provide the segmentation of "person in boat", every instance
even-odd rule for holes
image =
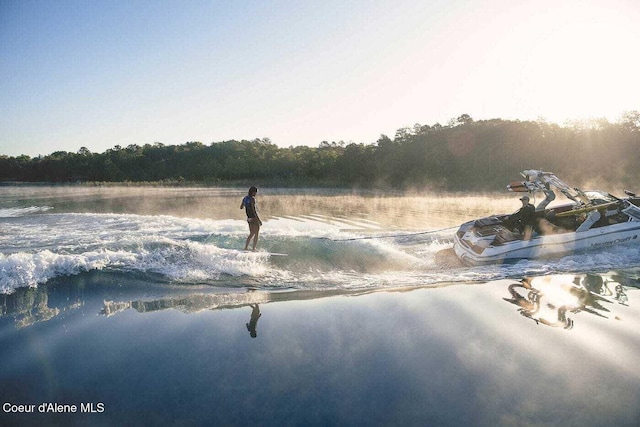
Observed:
[[[250,233],[246,240],[244,250],[248,250],[251,239],[253,239],[252,251],[255,251],[257,246],[258,239],[260,228],[262,224],[257,212],[255,197],[258,191],[256,187],[252,186],[248,191],[248,195],[243,198],[240,209],[245,209]]]
[[[532,229],[535,225],[535,207],[532,203],[531,205],[529,196],[526,195],[519,199],[522,203],[522,207],[514,213],[510,215],[508,219],[509,223],[523,235],[531,234]]]

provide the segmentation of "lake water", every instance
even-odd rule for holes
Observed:
[[[468,219],[515,210],[520,204],[514,195],[410,194],[316,190],[259,189],[257,201],[263,224],[258,253],[241,252],[248,229],[240,203],[247,189],[0,186],[0,382],[2,386],[0,419],[21,424],[178,425],[368,425],[638,425],[640,421],[640,244],[546,260],[526,260],[511,264],[464,267],[449,255],[456,226]]]

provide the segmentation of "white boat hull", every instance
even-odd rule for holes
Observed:
[[[528,240],[516,240],[498,245],[488,244],[483,249],[482,244],[478,245],[470,244],[469,239],[461,238],[457,234],[454,238],[454,250],[456,254],[464,263],[473,265],[491,263],[496,263],[521,259],[528,259],[550,257],[570,253],[599,249],[640,242],[640,221],[633,220],[626,222],[580,232],[570,232],[558,234],[536,236]]]

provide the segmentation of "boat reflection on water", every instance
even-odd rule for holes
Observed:
[[[81,280],[77,281],[70,280],[63,286],[46,286],[19,288],[11,294],[0,294],[0,317],[13,323],[16,329],[20,329],[56,319],[75,312],[111,317],[130,310],[140,313],[174,310],[189,314],[212,310],[251,308],[252,312],[247,328],[252,337],[257,334],[256,327],[260,312],[259,305],[274,303],[324,299],[330,297],[359,296],[379,292],[408,292],[420,289],[416,287],[349,290],[304,290],[273,291],[249,289],[245,291],[221,291],[208,292],[202,288],[196,291],[167,289],[167,294],[154,298],[148,298],[146,289],[134,290],[126,296],[122,294],[120,288],[111,289],[105,281],[95,285]],[[618,319],[624,314],[618,309],[628,305],[627,289],[640,287],[639,275],[626,272],[613,272],[605,274],[558,274],[523,278],[521,281],[508,284],[508,297],[501,296],[503,300],[516,305],[520,314],[540,324],[567,329],[573,328],[574,320],[579,313],[587,313],[606,319]],[[460,283],[448,283],[424,288],[439,288],[460,285]]]
[[[502,299],[519,307],[518,312],[522,315],[533,320],[538,324],[567,329],[572,329],[574,325],[573,315],[580,313],[587,313],[609,319],[620,319],[612,310],[617,305],[627,306],[628,302],[626,289],[630,287],[638,288],[640,284],[637,279],[632,278],[620,273],[596,274],[587,273],[583,274],[568,274],[531,277],[526,277],[517,283],[510,284],[507,289],[511,297]]]

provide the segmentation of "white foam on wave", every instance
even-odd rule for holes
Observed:
[[[252,254],[239,251],[221,248],[214,245],[193,242],[189,242],[184,246],[189,255],[186,263],[177,263],[160,268],[159,272],[177,281],[193,281],[219,279],[221,275],[240,276],[250,276],[259,277],[265,275],[269,270],[267,264],[268,254]]]
[[[10,292],[18,287],[39,285],[57,277],[70,276],[97,270],[159,274],[168,280],[184,283],[210,282],[243,276],[253,278],[261,285],[322,289],[331,288],[370,288],[437,284],[444,282],[474,282],[562,271],[566,272],[624,268],[640,265],[640,246],[632,245],[595,253],[577,254],[555,260],[523,261],[513,264],[478,267],[440,267],[435,260],[437,252],[452,247],[446,235],[419,236],[413,241],[410,236],[399,240],[391,238],[370,238],[351,229],[346,231],[335,221],[288,217],[266,221],[261,231],[261,247],[278,244],[290,256],[275,260],[266,253],[248,254],[230,247],[242,247],[249,228],[244,220],[213,220],[155,216],[111,214],[48,214],[23,217],[3,223],[0,237],[0,292]]]
[[[0,292],[7,293],[19,287],[34,286],[41,283],[45,283],[52,278],[63,275],[73,275],[92,270],[101,269],[113,262],[112,258],[116,258],[118,263],[126,262],[125,258],[131,258],[131,254],[119,254],[108,251],[69,255],[55,253],[48,250],[44,250],[36,253],[19,253],[8,255],[0,254]]]
[[[0,237],[0,245],[4,253],[0,253],[0,292],[10,292],[19,287],[39,285],[57,277],[70,276],[89,271],[106,269],[114,271],[156,273],[172,280],[187,282],[218,279],[223,275],[260,275],[266,272],[266,257],[246,256],[237,251],[223,249],[211,244],[200,243],[188,239],[208,236],[213,233],[228,235],[245,233],[246,224],[241,221],[214,221],[178,218],[166,216],[152,216],[101,214],[53,214],[5,226]]]
[[[485,282],[503,279],[519,279],[526,277],[544,276],[551,274],[597,273],[612,270],[625,270],[640,267],[640,246],[633,244],[595,251],[574,253],[559,257],[540,259],[526,259],[504,264],[491,264],[487,265],[461,268],[453,271],[461,280],[473,282]]]
[[[28,286],[32,287],[43,284],[56,277],[71,276],[95,270],[103,270],[160,274],[168,279],[181,282],[212,281],[219,279],[221,275],[239,276],[243,275],[258,276],[267,273],[266,261],[268,254],[262,257],[244,255],[238,251],[223,250],[214,246],[209,246],[197,243],[188,243],[179,245],[165,245],[151,250],[143,248],[136,251],[103,249],[74,254],[63,254],[45,250],[34,253],[21,252],[9,255],[0,254],[0,292],[9,293],[18,288]]]
[[[6,232],[0,236],[0,245],[4,253],[0,255],[0,291],[9,292],[19,287],[43,284],[54,278],[74,275],[95,270],[152,273],[161,275],[169,280],[186,283],[215,281],[225,277],[249,276],[273,284],[297,281],[299,263],[292,270],[277,268],[272,264],[268,253],[250,253],[220,247],[220,243],[242,246],[248,229],[245,220],[208,220],[172,217],[111,214],[51,214],[34,218],[23,218],[20,223],[7,223]],[[304,242],[305,255],[312,258],[325,256],[334,250],[325,248],[312,239],[319,237],[328,239],[352,235],[340,231],[338,225],[322,221],[290,219],[275,219],[264,223],[261,242],[278,241],[290,244],[294,238]],[[383,243],[372,241],[365,245],[388,258],[401,259],[404,266],[417,263],[414,257]],[[350,256],[358,255],[358,247],[346,250]]]

